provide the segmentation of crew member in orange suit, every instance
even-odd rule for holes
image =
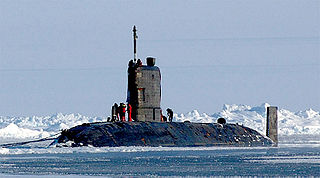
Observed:
[[[131,122],[132,122],[132,116],[131,118],[132,112],[132,107],[129,103],[127,106],[128,117],[128,121]]]
[[[125,122],[125,117],[126,109],[126,105],[123,103],[121,103],[120,106],[120,111],[119,116],[120,114],[120,120],[123,122]]]

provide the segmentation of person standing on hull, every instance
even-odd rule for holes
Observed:
[[[132,122],[132,116],[131,118],[132,113],[132,109],[131,104],[127,104],[128,120],[130,122]]]
[[[140,67],[142,66],[142,62],[141,59],[138,59],[137,62],[137,66]]]
[[[172,122],[173,117],[173,113],[172,109],[169,108],[166,110],[167,112],[169,122]]]
[[[127,120],[125,120],[126,106],[124,103],[120,103],[119,110],[120,121],[124,122]]]
[[[111,122],[113,122],[117,121],[117,116],[118,118],[117,114],[118,116],[118,106],[116,102],[112,107],[112,115]]]

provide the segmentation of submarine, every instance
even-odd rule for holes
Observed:
[[[112,121],[91,123],[85,123],[62,131],[60,135],[53,141],[52,145],[78,147],[83,146],[106,147],[131,146],[172,147],[220,146],[244,147],[259,146],[277,146],[278,142],[277,119],[277,107],[271,106],[267,108],[267,116],[266,137],[255,130],[238,124],[229,123],[223,118],[218,119],[217,123],[195,123],[187,121],[183,122],[174,122],[166,121],[162,113],[161,104],[161,75],[160,68],[154,64],[156,60],[154,57],[146,57],[146,64],[142,64],[141,60],[137,58],[136,46],[137,34],[136,26],[133,27],[134,51],[134,59],[129,61],[128,68],[128,83],[127,98],[126,102],[129,107],[130,104],[130,116],[128,113],[128,122],[124,119],[116,119],[120,116],[115,117],[114,111],[112,111]]]

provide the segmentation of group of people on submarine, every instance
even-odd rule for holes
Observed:
[[[131,104],[128,103],[127,105],[124,103],[120,103],[120,105],[119,105],[116,103],[115,102],[111,109],[112,113],[112,117],[108,117],[107,120],[107,122],[127,122],[125,121],[131,122],[133,121],[132,116],[132,108]],[[161,114],[161,121],[164,122],[172,122],[173,116],[173,111],[171,108],[167,108],[167,117]],[[125,116],[127,111],[127,120]]]

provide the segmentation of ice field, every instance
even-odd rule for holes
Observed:
[[[66,129],[83,123],[96,122],[102,122],[107,120],[107,117],[89,117],[78,114],[66,114],[58,113],[51,116],[40,116],[18,117],[0,116],[0,143],[6,143],[11,140],[25,140],[42,138],[57,134],[59,133],[61,129]],[[207,123],[213,123],[220,117],[226,118],[227,122],[241,124],[254,129],[265,135],[266,107],[271,106],[267,103],[264,103],[259,106],[238,105],[234,104],[229,105],[225,104],[220,112],[217,112],[212,114],[200,113],[196,110],[182,114],[174,114],[174,118],[173,121],[182,122],[187,120],[192,122]],[[320,134],[320,113],[311,109],[311,108],[303,111],[293,112],[279,107],[278,115],[279,121],[279,134],[282,135]]]
[[[279,119],[279,147],[252,147],[248,148],[242,147],[106,147],[100,148],[90,147],[72,148],[66,147],[62,148],[49,146],[52,140],[8,147],[0,146],[0,177],[84,177],[107,176],[117,177],[128,176],[140,177],[161,176],[286,176],[320,176],[319,170],[320,164],[320,113],[311,109],[297,112],[293,112],[280,108],[278,113]],[[11,143],[39,139],[49,137],[54,137],[63,129],[87,122],[94,122],[105,121],[106,117],[88,117],[77,114],[57,114],[52,116],[41,117],[37,116],[29,117],[0,117],[0,144]],[[213,114],[200,113],[195,110],[188,113],[174,115],[174,120],[180,122],[187,120],[194,122],[216,122],[216,118],[223,117],[229,122],[242,124],[255,129],[264,135],[265,129],[265,108],[270,105],[265,103],[259,106],[235,105],[225,105],[221,111]]]
[[[278,148],[221,148],[211,147],[205,148],[201,147],[193,148],[144,148],[140,147],[114,148],[78,148],[42,149],[38,148],[33,150],[33,154],[27,153],[22,151],[18,154],[0,154],[0,176],[15,175],[23,176],[37,175],[41,177],[52,175],[55,177],[67,175],[71,177],[86,176],[130,176],[139,177],[162,176],[266,176],[320,176],[319,170],[320,162],[320,149],[319,145],[300,145],[281,146]]]

